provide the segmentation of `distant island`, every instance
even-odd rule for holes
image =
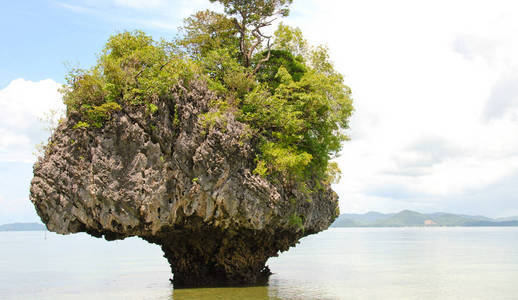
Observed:
[[[12,224],[8,224],[0,225],[0,232],[5,231],[46,231],[47,229],[44,224],[36,223],[10,223]]]
[[[398,213],[393,213],[385,214],[377,212],[370,212],[363,214],[341,214],[330,227],[391,227],[422,226],[426,227],[441,226],[518,226],[518,216],[494,219],[483,216],[460,215],[440,212],[436,213],[426,214],[408,210],[404,210]]]

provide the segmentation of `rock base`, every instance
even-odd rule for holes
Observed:
[[[199,228],[176,228],[172,230],[162,232],[154,237],[144,238],[150,242],[161,245],[164,255],[171,267],[173,274],[173,283],[175,288],[240,285],[266,285],[271,272],[266,265],[268,258],[277,256],[280,251],[284,251],[296,244],[301,235],[290,232],[276,232],[265,230],[227,230],[211,227],[203,227]]]

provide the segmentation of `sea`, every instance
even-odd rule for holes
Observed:
[[[518,299],[518,227],[419,227],[415,228],[335,228],[303,238],[297,246],[268,261],[272,274],[267,286],[183,289],[175,289],[169,280],[172,276],[169,266],[159,247],[137,238],[109,242],[82,234],[63,236],[48,232],[0,232],[0,299],[172,299],[176,300],[201,299],[426,299]]]

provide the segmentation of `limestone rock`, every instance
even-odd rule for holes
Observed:
[[[44,157],[35,164],[30,196],[40,217],[50,230],[62,234],[84,232],[110,240],[136,236],[161,246],[172,268],[175,286],[198,286],[265,282],[270,274],[265,264],[268,258],[295,245],[301,237],[326,229],[336,217],[337,197],[329,186],[322,187],[320,191],[308,194],[280,182],[272,182],[253,174],[255,152],[248,127],[236,120],[231,112],[210,121],[203,115],[212,111],[208,103],[216,97],[199,80],[186,89],[177,87],[172,99],[157,99],[154,104],[159,108],[153,113],[129,105],[115,113],[103,128],[74,128],[79,116],[70,115],[54,132]]]

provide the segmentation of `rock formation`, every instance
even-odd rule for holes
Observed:
[[[81,232],[111,240],[135,236],[161,246],[172,269],[175,287],[232,284],[264,284],[271,273],[265,264],[268,258],[295,245],[301,237],[326,229],[337,216],[337,196],[329,186],[320,186],[318,192],[305,192],[284,182],[272,182],[253,174],[255,153],[253,136],[246,125],[237,121],[231,112],[208,122],[203,116],[212,109],[209,104],[215,97],[200,80],[186,88],[177,87],[171,99],[156,99],[154,103],[158,109],[152,113],[129,105],[114,113],[102,128],[77,128],[79,117],[72,114],[58,126],[51,138],[45,154],[35,165],[30,195],[39,215],[49,230],[62,234]],[[316,190],[315,183],[307,182],[308,186]]]

